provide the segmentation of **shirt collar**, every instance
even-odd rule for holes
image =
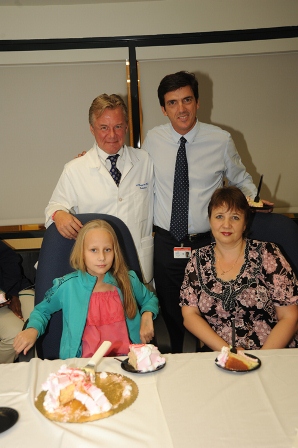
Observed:
[[[99,157],[103,163],[105,163],[107,158],[111,155],[102,150],[96,143],[96,150]],[[119,153],[120,159],[123,155],[124,151],[124,146],[122,146],[117,153],[118,155]]]
[[[199,130],[199,123],[197,119],[195,125],[187,134],[183,135],[185,139],[186,139],[188,143],[192,143],[194,141],[195,137]],[[182,135],[175,131],[172,125],[171,124],[171,129],[173,138],[175,142],[179,144],[180,143],[180,139]]]
[[[94,276],[88,273],[87,271],[85,272],[78,270],[78,274],[80,278],[84,285],[84,286],[91,287],[89,286],[94,286],[97,280],[96,276]],[[104,278],[103,282],[106,283],[111,284],[117,287],[118,287],[118,284],[116,280],[110,272],[109,270],[105,275]]]

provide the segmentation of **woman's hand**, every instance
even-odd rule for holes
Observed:
[[[15,337],[13,346],[17,354],[21,353],[23,351],[25,356],[26,355],[29,349],[33,346],[36,341],[38,334],[37,330],[34,328],[28,328],[17,334],[17,336]]]
[[[199,311],[197,307],[183,305],[181,311],[182,311],[183,321],[184,326],[196,337],[210,348],[215,351],[221,351],[222,346],[229,346],[210,326],[205,319],[202,318]],[[239,349],[239,347],[236,348]]]
[[[141,318],[140,333],[140,338],[142,343],[150,343],[154,335],[154,328],[153,323],[152,312],[146,311],[142,314]]]

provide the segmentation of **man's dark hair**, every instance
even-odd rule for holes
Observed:
[[[162,79],[158,88],[158,96],[160,105],[164,108],[165,104],[164,97],[166,93],[171,92],[183,87],[190,86],[193,92],[196,102],[198,101],[199,97],[198,82],[194,74],[186,71],[181,71],[173,74],[167,75]]]

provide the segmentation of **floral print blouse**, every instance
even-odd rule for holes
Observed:
[[[247,239],[245,249],[245,261],[235,280],[225,281],[217,277],[215,266],[215,256],[214,249],[215,243],[192,252],[192,256],[186,268],[184,280],[181,289],[181,295],[180,306],[196,306],[214,331],[231,346],[232,339],[232,319],[235,318],[236,334],[236,344],[247,350],[261,349],[271,330],[277,322],[275,307],[298,304],[298,281],[290,266],[277,246],[273,243],[256,241]],[[298,332],[288,346],[289,347],[298,347]]]

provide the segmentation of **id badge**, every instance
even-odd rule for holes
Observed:
[[[174,255],[174,258],[189,258],[191,254],[191,247],[174,247],[173,251]]]

